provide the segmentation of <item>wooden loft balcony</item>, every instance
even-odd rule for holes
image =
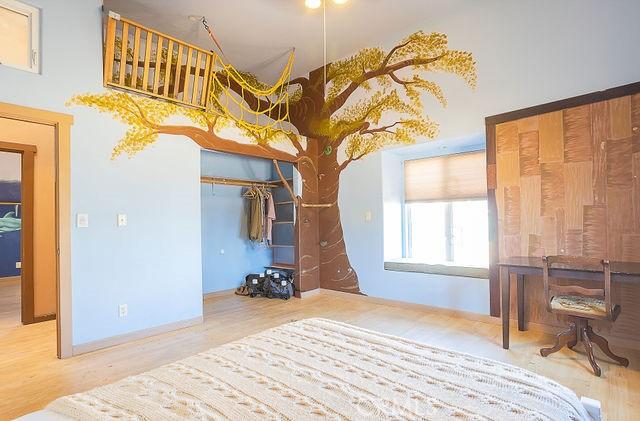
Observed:
[[[204,110],[208,104],[208,94],[214,53],[210,52],[149,28],[110,12],[107,18],[104,63],[104,86],[133,92]]]

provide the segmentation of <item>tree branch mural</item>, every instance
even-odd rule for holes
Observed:
[[[129,126],[129,130],[114,150],[114,157],[122,153],[135,154],[156,140],[159,134],[185,135],[204,148],[222,152],[237,153],[297,163],[304,180],[302,199],[305,205],[323,205],[318,210],[319,264],[305,268],[302,276],[318,276],[320,287],[361,294],[356,272],[351,266],[346,250],[338,205],[340,174],[352,163],[389,145],[414,143],[417,138],[435,138],[439,126],[427,116],[422,105],[423,95],[431,95],[446,107],[446,99],[439,85],[424,78],[427,73],[442,72],[461,77],[471,88],[476,86],[475,64],[471,53],[449,49],[446,34],[415,32],[388,51],[378,48],[367,48],[346,59],[337,61],[289,82],[293,90],[289,105],[289,122],[298,130],[296,134],[273,130],[256,133],[244,131],[252,143],[243,143],[219,137],[220,128],[233,123],[214,110],[207,112],[160,101],[113,91],[102,94],[77,96],[71,102],[96,108],[109,113]],[[249,96],[245,92],[242,96],[249,107],[256,110],[267,109],[271,106],[267,100]],[[166,120],[173,115],[181,115],[189,119],[194,125],[167,125]],[[279,119],[284,111],[281,104],[270,111],[269,117]],[[295,153],[285,152],[276,146],[286,141]],[[328,85],[325,93],[324,70]]]

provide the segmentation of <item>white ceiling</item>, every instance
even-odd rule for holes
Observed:
[[[215,48],[200,22],[190,21],[189,15],[206,16],[230,61],[238,68],[255,73],[267,83],[275,80],[286,60],[288,49],[296,47],[295,75],[303,75],[323,64],[323,46],[322,9],[310,10],[304,6],[303,0],[104,0],[105,10],[112,10],[126,17],[168,34],[208,49]],[[327,0],[327,48],[329,61],[347,56],[362,48],[392,43],[418,29],[430,30],[426,22],[458,11],[466,0],[349,0],[347,4],[338,6]]]

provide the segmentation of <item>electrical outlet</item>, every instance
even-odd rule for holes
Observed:
[[[126,317],[128,313],[128,308],[127,304],[120,304],[118,307],[119,313],[119,317],[122,318]]]
[[[17,270],[18,269],[21,269],[21,262],[16,262],[15,266]]]

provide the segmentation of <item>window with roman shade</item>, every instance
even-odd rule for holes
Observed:
[[[482,151],[404,161],[405,202],[405,250],[404,257],[415,262],[438,265],[483,268],[488,267],[488,218],[485,151]]]
[[[480,151],[405,161],[404,175],[405,179],[405,202],[421,202],[448,201],[486,198],[487,194],[486,171],[486,156],[484,151]]]

